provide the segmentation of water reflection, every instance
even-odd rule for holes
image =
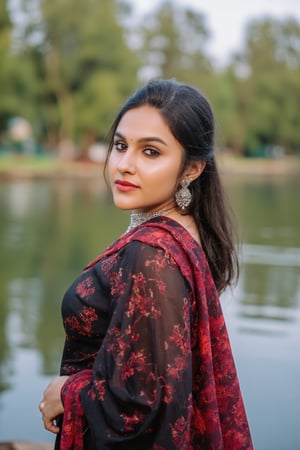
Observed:
[[[0,183],[0,264],[0,432],[1,440],[18,439],[52,441],[52,436],[42,430],[37,404],[48,379],[58,371],[64,336],[60,315],[60,303],[65,290],[86,263],[96,256],[127,227],[128,215],[114,208],[101,181],[69,181]],[[300,212],[297,206],[300,183],[297,179],[261,180],[226,180],[238,219],[244,243],[241,254],[243,264],[239,283],[234,291],[227,291],[222,300],[253,434],[256,450],[293,450],[300,447],[300,438],[295,418],[300,416],[298,380],[300,369],[299,353],[300,325]]]
[[[295,321],[297,316],[288,311],[300,308],[299,295],[300,249],[292,248],[280,248],[271,246],[245,245],[243,259],[244,263],[243,276],[241,283],[240,304],[243,305],[243,314],[248,317],[259,319],[263,318],[265,319],[287,321]]]
[[[31,279],[12,279],[8,285],[8,297],[10,301],[10,307],[6,322],[6,334],[9,347],[13,348],[17,346],[32,347],[36,347],[36,337],[37,327],[40,315],[40,300],[42,292],[41,289],[41,280],[38,278],[33,278]]]
[[[239,329],[244,332],[253,333],[259,333],[277,335],[288,334],[295,325],[300,332],[299,324],[300,314],[300,300],[299,269],[290,267],[270,266],[262,265],[258,266],[245,264],[236,294],[239,299],[239,306],[238,315],[240,319]]]
[[[238,221],[242,241],[250,244],[274,246],[284,249],[285,247],[296,248],[300,248],[300,208],[297,206],[299,202],[298,195],[300,182],[298,177],[285,177],[267,178],[255,177],[243,178],[235,177],[237,178],[225,179]]]

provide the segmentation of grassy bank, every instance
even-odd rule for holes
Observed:
[[[0,442],[0,450],[53,450],[54,445],[52,444],[37,443],[31,442],[21,442],[15,441],[13,442]]]
[[[300,157],[292,156],[288,156],[276,159],[258,158],[248,158],[236,157],[229,155],[222,154],[218,156],[218,162],[220,170],[224,175],[261,176],[292,176],[300,174]]]
[[[68,178],[70,177],[83,178],[102,177],[103,166],[100,164],[85,162],[65,161],[53,158],[45,157],[4,156],[6,157],[0,157],[0,179],[30,178],[31,179],[58,178]]]
[[[66,161],[45,157],[2,156],[0,159],[0,180],[18,179],[73,178],[102,178],[103,169],[103,165],[89,162]],[[300,175],[300,158],[294,157],[286,157],[279,159],[241,158],[230,155],[221,154],[217,157],[219,167],[222,174],[231,176],[240,175],[263,176],[296,175]]]

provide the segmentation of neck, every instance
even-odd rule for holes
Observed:
[[[151,219],[160,216],[167,215],[175,208],[173,207],[170,208],[165,210],[161,210],[145,212],[139,212],[131,213],[130,218],[130,223],[128,228],[127,231],[129,231],[135,227]]]

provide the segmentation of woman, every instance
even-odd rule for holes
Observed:
[[[154,449],[158,450],[187,449],[252,449],[251,439],[218,294],[231,284],[238,267],[231,233],[232,229],[224,203],[224,198],[214,158],[214,122],[211,109],[206,99],[192,87],[172,81],[152,81],[129,98],[119,113],[111,129],[106,167],[115,205],[121,209],[132,211],[130,228],[101,255],[89,264],[65,294],[62,309],[66,338],[61,368],[61,376],[54,379],[47,388],[40,406],[45,428],[57,434],[56,447],[63,450],[72,449]]]

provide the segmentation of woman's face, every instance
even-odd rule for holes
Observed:
[[[184,150],[172,134],[168,126],[155,108],[148,106],[142,106],[126,112],[119,123],[114,138],[114,144],[108,162],[108,172],[115,205],[119,208],[125,210],[137,210],[141,212],[169,209],[175,205],[174,195],[177,189],[184,155]]]

